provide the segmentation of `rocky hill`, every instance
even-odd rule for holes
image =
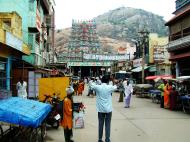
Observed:
[[[117,9],[108,12],[95,18],[98,26],[98,32],[100,36],[105,36],[116,39],[125,40],[136,39],[138,36],[138,32],[144,28],[148,30],[149,32],[153,33],[157,33],[161,36],[165,36],[167,33],[167,29],[164,24],[165,22],[162,17],[146,11],[145,10],[137,9],[126,7],[122,7]]]
[[[97,30],[100,37],[101,43],[103,50],[110,52],[115,52],[118,48],[122,47],[127,48],[131,39],[137,39],[139,35],[138,34],[139,31],[145,28],[146,29],[150,32],[153,33],[158,33],[158,35],[162,36],[166,36],[168,31],[164,24],[165,22],[162,17],[146,11],[144,10],[126,7],[121,7],[114,10],[112,10],[99,16],[94,18],[96,20],[97,24]],[[67,46],[69,39],[69,37],[71,30],[70,28],[66,29],[58,30],[56,32],[56,43],[55,47],[58,52],[66,51],[67,50]]]

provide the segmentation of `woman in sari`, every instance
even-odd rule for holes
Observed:
[[[170,83],[165,85],[167,86],[164,87],[164,108],[170,108],[170,103],[169,96],[172,89],[172,82],[168,82]]]

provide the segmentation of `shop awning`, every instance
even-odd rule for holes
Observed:
[[[144,79],[149,80],[153,80],[158,79],[156,80],[165,79],[170,79],[175,78],[171,75],[155,75],[153,76],[148,76]]]
[[[131,72],[138,72],[142,71],[142,66],[139,66],[139,67],[132,69]],[[148,68],[148,66],[144,66],[144,70]]]

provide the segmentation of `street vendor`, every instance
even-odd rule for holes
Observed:
[[[63,109],[63,114],[64,116],[62,122],[61,120],[61,125],[62,125],[64,130],[65,142],[73,142],[75,141],[71,140],[72,134],[73,136],[72,129],[73,125],[72,124],[73,112],[72,105],[73,107],[72,95],[74,94],[74,90],[73,87],[69,86],[71,87],[66,88],[66,91],[67,95],[65,99],[64,98]]]
[[[27,87],[27,83],[25,81],[24,82],[22,77],[21,76],[17,84],[16,85],[17,92],[17,96],[20,97],[27,99],[27,90],[26,92]]]

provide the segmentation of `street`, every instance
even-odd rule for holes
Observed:
[[[113,95],[113,109],[111,129],[111,141],[114,142],[128,142],[126,141],[133,142],[189,142],[190,122],[190,115],[184,113],[180,111],[172,111],[165,109],[161,109],[158,104],[152,103],[151,99],[143,98],[138,98],[133,95],[131,101],[131,108],[124,108],[124,103],[118,103],[119,94],[116,91]],[[86,107],[85,114],[85,127],[82,129],[73,129],[73,134],[74,132],[73,138],[75,142],[98,142],[98,119],[96,109],[96,98],[91,98],[86,96],[86,90],[82,98],[74,96],[74,101],[79,100],[79,99],[83,101]],[[59,129],[55,130],[48,127],[47,136],[47,142],[64,142],[64,134],[63,130],[60,126]]]

